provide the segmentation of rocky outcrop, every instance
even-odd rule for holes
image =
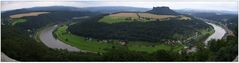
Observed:
[[[178,15],[180,14],[172,10],[168,7],[162,6],[164,7],[153,7],[153,9],[146,12],[151,13],[161,15]]]

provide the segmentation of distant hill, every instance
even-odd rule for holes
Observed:
[[[163,7],[165,6],[161,7],[153,7],[153,9],[146,12],[150,13],[162,15],[178,15],[180,14],[172,10],[168,7]]]
[[[128,12],[126,11],[131,12],[144,12],[150,10],[149,8],[144,8],[134,7],[120,6],[104,6],[102,7],[91,7],[81,8],[84,10],[88,10],[94,12],[98,12],[109,13],[120,12],[125,11]]]
[[[208,13],[220,15],[223,14],[237,14],[237,11],[233,11],[219,10],[207,10],[193,9],[179,9],[175,10],[175,11],[182,14],[187,14],[192,15],[198,13],[196,14],[201,13]]]
[[[197,35],[197,33],[202,36],[207,34],[204,32],[210,32],[212,31],[212,27],[204,22],[193,17],[187,15],[183,15],[175,12],[167,7],[154,7],[152,10],[141,13],[139,12],[126,12],[116,13],[101,15],[89,18],[87,21],[83,21],[79,23],[69,26],[68,30],[73,34],[85,37],[93,38],[101,40],[112,40],[135,41],[157,42],[168,42],[168,40],[176,40],[174,41],[181,40],[186,40],[184,39],[190,40],[194,40],[192,39],[187,39],[193,36]]]
[[[51,6],[47,7],[38,7],[28,8],[24,8],[26,9],[34,11],[80,11],[81,9],[76,7],[64,6]]]
[[[235,30],[238,25],[238,17],[237,12],[233,11],[218,10],[202,10],[188,9],[185,9],[181,10],[176,10],[178,13],[192,15],[190,16],[194,16],[207,19],[212,20],[216,22],[221,23],[227,25],[230,30]]]
[[[151,9],[145,8],[132,7],[120,6],[110,6],[94,7],[84,7],[80,8],[78,7],[62,6],[49,6],[47,7],[40,7],[26,8],[13,10],[2,12],[3,13],[7,13],[11,12],[18,13],[24,12],[28,11],[26,12],[33,11],[85,11],[96,12],[107,13],[111,13],[125,11],[140,12],[144,12],[149,10]]]

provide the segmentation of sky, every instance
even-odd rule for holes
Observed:
[[[2,11],[18,9],[23,8],[27,8],[43,6],[65,6],[82,7],[89,7],[106,6],[128,6],[135,7],[150,8],[158,6],[167,6],[171,8],[172,9],[193,9],[210,10],[220,10],[233,11],[237,11],[237,0],[192,0],[194,1],[190,0],[133,0],[135,1],[129,0],[66,0],[33,0],[16,0],[18,1],[12,0],[2,0],[1,3],[1,9]]]

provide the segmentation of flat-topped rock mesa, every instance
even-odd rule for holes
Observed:
[[[146,12],[150,13],[162,15],[180,15],[180,14],[172,10],[168,7],[164,6],[160,7],[153,7],[153,9]]]

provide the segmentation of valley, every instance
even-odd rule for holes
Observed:
[[[152,7],[152,9],[137,8],[131,7],[99,7],[79,8],[62,6],[54,6],[50,7],[36,7],[23,9],[19,9],[5,12],[2,13],[2,20],[1,24],[2,28],[2,37],[1,43],[2,51],[7,59],[9,57],[17,61],[232,61],[238,55],[237,30],[233,30],[238,25],[233,23],[235,19],[235,15],[229,15],[232,17],[226,17],[227,20],[223,20],[224,18],[211,19],[215,21],[209,21],[210,19],[199,14],[182,14],[166,6],[158,7]],[[108,13],[105,8],[110,8]],[[114,10],[116,8],[124,8],[122,9]],[[226,26],[219,25],[221,24]]]

